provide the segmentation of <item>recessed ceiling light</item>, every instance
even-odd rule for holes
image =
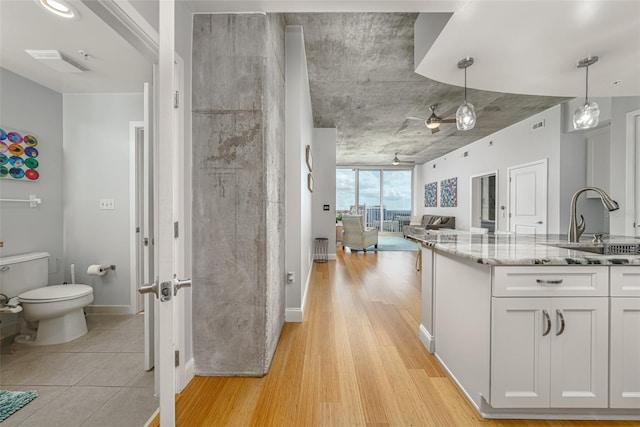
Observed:
[[[79,19],[79,13],[75,10],[76,9],[64,0],[33,0],[40,6],[47,11],[51,13],[64,18],[73,19]]]

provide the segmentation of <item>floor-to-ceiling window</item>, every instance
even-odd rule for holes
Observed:
[[[336,212],[338,217],[345,213],[355,213],[365,215],[365,226],[378,228],[381,232],[402,232],[402,225],[410,220],[412,200],[412,170],[390,169],[378,169],[338,168],[336,172]]]

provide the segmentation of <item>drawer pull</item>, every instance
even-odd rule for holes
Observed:
[[[554,285],[561,284],[563,281],[563,279],[551,280],[536,279],[536,283],[543,285]]]
[[[546,311],[548,310],[543,310],[543,316],[545,317],[546,323],[546,328],[542,335],[542,336],[546,336],[550,333],[551,329],[551,320],[548,312]]]
[[[563,314],[561,310],[557,309],[556,311],[557,315],[560,321],[560,328],[557,332],[556,334],[557,336],[562,335],[565,329],[565,320]]]

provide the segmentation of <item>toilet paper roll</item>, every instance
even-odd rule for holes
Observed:
[[[90,276],[103,276],[106,272],[109,266],[105,265],[90,265],[87,270],[87,274]]]

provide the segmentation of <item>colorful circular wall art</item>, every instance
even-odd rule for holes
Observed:
[[[0,128],[0,178],[27,181],[37,181],[40,175],[38,169],[40,163],[36,159],[39,155],[39,150],[34,147],[38,146],[38,139],[34,136],[28,134],[24,136],[19,132]]]

